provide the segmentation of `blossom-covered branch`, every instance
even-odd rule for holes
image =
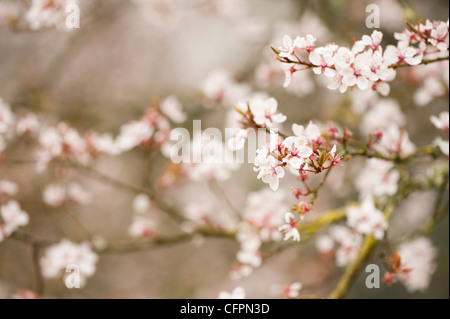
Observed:
[[[415,26],[408,24],[410,30],[406,29],[402,32],[394,35],[398,42],[396,46],[388,45],[385,49],[381,45],[383,34],[379,31],[374,31],[371,36],[364,35],[361,40],[355,41],[351,48],[330,44],[323,46],[317,47],[315,38],[312,34],[305,37],[298,36],[294,40],[287,34],[283,39],[283,47],[276,49],[272,47],[279,61],[291,65],[285,72],[286,76],[285,86],[289,85],[293,73],[311,68],[315,74],[321,74],[330,79],[328,88],[332,90],[338,89],[342,94],[349,88],[358,87],[361,91],[371,88],[386,96],[390,91],[389,83],[396,77],[396,71],[397,67],[424,65],[449,59],[449,23],[440,21],[432,22],[427,19],[426,23],[420,23]]]

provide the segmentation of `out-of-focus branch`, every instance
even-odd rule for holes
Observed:
[[[41,239],[36,238],[25,232],[21,231],[16,231],[9,237],[8,238],[21,242],[25,243],[26,244],[39,246],[40,248],[54,244],[54,242],[49,240]]]
[[[146,241],[133,241],[117,243],[112,243],[101,249],[95,249],[98,253],[103,254],[117,254],[135,252],[147,250],[153,248],[170,246],[189,241],[193,240],[197,236],[201,236],[211,238],[234,239],[235,233],[232,232],[230,233],[208,230],[199,230],[195,232],[188,235],[188,233],[166,238],[161,237]]]
[[[44,292],[44,281],[41,273],[39,260],[40,252],[40,245],[38,244],[33,244],[31,245],[32,255],[32,259],[33,271],[35,282],[35,286],[34,290],[38,295],[42,295]]]
[[[368,258],[378,242],[371,234],[365,237],[365,238],[356,258],[346,269],[335,288],[328,297],[331,299],[339,299],[345,297],[354,282],[359,274],[365,262]],[[396,206],[392,204],[385,210],[384,214],[387,220],[389,220],[392,213],[395,207]]]
[[[435,204],[434,211],[429,221],[426,226],[422,229],[422,233],[427,235],[431,234],[440,218],[442,218],[448,211],[448,204],[441,207],[446,193],[448,196],[449,188],[449,175],[445,174],[443,183],[441,185],[438,190],[438,196]],[[445,213],[441,215],[441,212]]]
[[[370,235],[365,237],[364,241],[356,259],[346,268],[345,272],[339,281],[336,287],[333,291],[329,296],[330,299],[339,299],[345,297],[345,296],[358,275],[366,260],[376,245],[377,241],[374,237]]]
[[[432,145],[428,145],[421,148],[415,152],[409,155],[404,157],[396,156],[386,156],[370,148],[365,147],[359,150],[351,150],[353,151],[347,150],[344,156],[348,155],[353,156],[360,156],[370,158],[376,158],[394,162],[399,164],[403,164],[408,162],[414,159],[425,156],[436,156],[437,154],[435,150]]]
[[[117,179],[102,173],[91,167],[86,166],[75,162],[69,162],[68,165],[93,178],[120,189],[125,190],[131,192],[135,194],[145,194],[149,196],[149,197],[156,206],[176,221],[181,222],[185,221],[185,218],[171,205],[158,198],[154,192],[150,189],[145,187],[139,187]]]
[[[240,220],[242,219],[242,215],[241,211],[237,208],[219,184],[215,181],[209,181],[208,184],[209,188],[220,198],[224,200],[227,205],[234,214],[237,219]]]

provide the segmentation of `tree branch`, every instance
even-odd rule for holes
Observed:
[[[40,256],[40,245],[36,243],[31,244],[32,258],[33,271],[34,275],[35,283],[34,291],[39,295],[43,295],[44,291],[44,281],[41,273],[40,266],[39,258]]]
[[[378,242],[372,235],[365,236],[365,237],[362,245],[355,260],[349,265],[347,267],[343,275],[340,279],[337,285],[334,289],[329,296],[330,299],[339,299],[345,297],[360,272],[361,268],[364,266],[365,262],[368,258]],[[384,215],[385,215],[386,220],[389,220],[392,213],[396,205],[391,204],[385,211]]]
[[[333,291],[329,296],[330,299],[339,299],[345,297],[354,281],[358,275],[366,260],[376,245],[377,241],[372,235],[366,236],[361,248],[355,261],[349,265],[346,269],[344,274],[340,279],[336,287]]]

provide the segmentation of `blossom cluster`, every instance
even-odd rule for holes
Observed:
[[[305,179],[308,172],[319,173],[339,164],[342,155],[336,153],[336,146],[334,145],[331,149],[327,149],[324,142],[321,138],[322,134],[318,126],[311,122],[305,127],[297,124],[293,124],[292,129],[294,135],[282,138],[279,134],[271,132],[270,140],[257,150],[257,155],[254,165],[254,170],[259,173],[257,177],[265,183],[269,184],[271,189],[275,191],[279,186],[279,179],[284,177],[286,169],[298,177]]]
[[[189,233],[194,231],[199,228],[211,228],[226,232],[230,232],[236,229],[237,225],[236,221],[230,213],[228,207],[223,207],[217,208],[217,202],[208,198],[203,200],[198,199],[194,200],[190,199],[184,205],[183,213],[187,220],[182,226],[183,230]]]
[[[434,126],[438,129],[442,131],[447,133],[447,140],[444,140],[440,138],[437,141],[437,145],[441,151],[441,152],[447,156],[449,156],[449,143],[448,139],[449,125],[449,112],[441,112],[438,117],[433,115],[430,119]]]
[[[190,141],[192,146],[187,154],[185,154],[189,159],[193,158],[197,154],[202,154],[202,160],[197,163],[193,161],[189,160],[183,163],[181,168],[181,172],[188,177],[191,181],[214,180],[221,181],[229,179],[234,171],[239,167],[239,163],[235,163],[231,161],[227,161],[227,159],[232,158],[232,153],[225,143],[216,139],[210,140],[201,140],[203,141],[192,140]]]
[[[58,278],[68,267],[73,265],[77,267],[80,281],[80,287],[84,286],[86,282],[86,279],[94,274],[96,270],[96,264],[98,260],[98,256],[92,249],[89,243],[76,244],[64,238],[60,243],[53,245],[46,249],[44,256],[40,259],[40,263],[42,274],[45,278]]]
[[[401,273],[398,274],[400,282],[405,285],[405,286],[409,292],[420,291],[424,291],[429,285],[431,279],[431,275],[435,272],[436,268],[435,259],[437,255],[437,251],[429,238],[423,237],[419,237],[408,242],[402,243],[397,249],[398,253],[401,257],[402,263],[405,267],[410,269],[410,271]]]
[[[290,70],[291,66],[287,63],[279,64],[270,54],[266,54],[266,57],[260,65],[256,68],[254,78],[258,87],[265,89],[272,85],[277,87],[281,86],[285,80],[289,79],[289,85],[284,87],[287,93],[292,94],[298,97],[303,97],[313,92],[316,85],[314,79],[309,72],[296,72],[291,74]],[[269,43],[273,43],[275,47],[282,44],[280,42],[284,35],[297,33],[301,29],[305,34],[314,33],[316,37],[326,40],[330,38],[330,33],[327,27],[315,13],[308,11],[303,14],[299,22],[295,21],[285,21],[275,26],[275,33]],[[316,84],[322,84],[320,82]]]
[[[26,226],[29,221],[29,215],[23,210],[18,202],[10,198],[18,194],[19,188],[17,184],[11,181],[7,180],[0,180],[0,242],[6,238],[12,235],[19,227]]]
[[[328,233],[320,236],[316,240],[316,247],[321,254],[329,258],[334,257],[338,266],[344,266],[354,261],[358,254],[364,235],[372,235],[375,239],[379,240],[383,239],[389,225],[386,217],[383,212],[376,208],[374,200],[371,196],[367,196],[360,205],[351,205],[346,208],[346,226],[342,225],[334,225],[329,227]]]
[[[168,154],[171,145],[169,140],[171,129],[171,123],[180,123],[186,120],[186,116],[178,99],[174,96],[170,96],[148,109],[142,118],[137,121],[132,121],[121,126],[119,134],[115,137],[109,133],[88,132],[84,135],[64,121],[54,126],[44,122],[32,113],[22,116],[16,116],[11,110],[8,104],[0,100],[0,152],[5,150],[8,142],[14,139],[28,136],[35,137],[39,145],[35,153],[38,171],[43,171],[52,160],[73,160],[82,164],[86,164],[97,157],[106,155],[111,156],[118,155],[139,146],[147,148],[154,147],[160,148],[164,154]]]
[[[73,203],[84,205],[90,204],[92,200],[92,195],[88,192],[79,184],[75,182],[71,182],[66,185],[56,184],[50,184],[46,186],[43,192],[43,199],[46,204],[53,207],[61,207]]]
[[[0,198],[0,242],[14,233],[19,227],[27,225],[29,221],[29,217],[27,213],[21,209],[20,204],[14,200],[10,200],[4,204],[2,202],[1,197]],[[4,186],[7,181],[0,181],[0,187]],[[3,196],[2,193],[2,189],[0,189],[0,196]]]
[[[371,235],[376,239],[381,240],[384,236],[384,234],[388,227],[388,223],[385,217],[382,212],[375,207],[374,203],[372,198],[368,197],[362,202],[361,207],[355,207],[351,206],[347,208],[346,212],[347,216],[347,225],[353,229],[356,232],[360,234]]]
[[[182,105],[178,99],[174,96],[169,96],[158,104],[156,107],[151,107],[139,121],[133,121],[122,126],[118,135],[115,140],[115,145],[117,148],[119,153],[131,150],[137,146],[148,146],[155,145],[162,149],[163,153],[168,151],[169,145],[168,143],[170,134],[171,126],[170,122],[177,123],[183,123],[186,119],[186,115],[182,110]]]
[[[6,148],[7,144],[7,143],[12,137],[13,133],[12,129],[15,122],[15,118],[14,115],[11,110],[10,106],[7,104],[0,98],[0,154]]]
[[[363,169],[361,169],[355,180],[355,185],[360,194],[363,199],[367,197],[391,196],[397,193],[400,176],[399,172],[395,169],[395,165],[391,162],[382,159],[372,158],[367,160]]]
[[[138,194],[133,200],[132,206],[134,214],[132,218],[132,222],[128,228],[128,232],[130,236],[138,238],[151,238],[155,236],[157,226],[155,221],[151,214],[152,202],[146,194]]]
[[[32,30],[37,30],[42,28],[55,27],[59,29],[64,29],[67,17],[66,7],[70,4],[78,4],[80,0],[33,0],[31,5],[25,16],[26,21],[28,22]]]
[[[156,147],[164,153],[169,147],[169,137],[172,123],[180,123],[186,119],[186,115],[182,110],[182,106],[176,97],[170,96],[149,108],[141,119],[123,125],[116,137],[109,133],[102,134],[91,131],[83,134],[65,122],[51,125],[43,121],[32,113],[16,115],[12,111],[10,106],[0,99],[0,155],[8,158],[10,153],[8,146],[13,140],[24,139],[36,142],[37,147],[33,151],[30,162],[36,164],[37,172],[42,173],[53,162],[67,163],[66,161],[84,165],[90,164],[95,159],[101,156],[116,156],[133,148],[139,146],[146,148]],[[42,200],[47,206],[62,209],[67,209],[69,205],[89,205],[93,199],[92,193],[74,179],[73,175],[62,170],[55,180],[45,185],[42,191]],[[18,191],[18,187],[15,183],[1,179],[0,184],[0,240],[8,237],[20,227],[28,224],[29,218],[27,213],[23,211],[17,201],[13,200],[5,201],[10,197],[15,195]],[[75,264],[79,260],[83,261],[84,255],[92,262],[95,258],[89,255],[87,246],[64,242],[50,251],[42,263],[44,277],[52,278],[72,260]],[[140,194],[133,200],[133,209],[134,213],[128,230],[130,237],[148,237],[152,238],[155,234],[156,223],[149,213],[151,205],[149,198],[144,194]],[[91,276],[96,268],[91,265],[84,272],[85,277]],[[74,253],[66,259],[63,255],[65,249],[70,249]]]
[[[341,267],[347,265],[355,260],[358,254],[362,242],[362,238],[361,234],[356,233],[349,228],[343,225],[334,225],[329,227],[328,234],[319,236],[316,240],[316,247],[321,254],[329,258],[334,257],[336,261],[336,265]]]
[[[354,175],[355,198],[359,196],[360,203],[345,206],[339,218],[342,222],[330,226],[316,240],[316,248],[323,256],[334,259],[339,267],[349,265],[358,258],[364,238],[370,237],[378,241],[385,239],[390,225],[385,203],[403,196],[403,182],[410,182],[413,190],[415,179],[407,180],[409,167],[400,167],[420,153],[404,128],[407,122],[399,104],[393,99],[378,96],[377,92],[385,96],[390,92],[389,82],[393,81],[400,67],[424,65],[448,58],[449,23],[427,20],[394,35],[397,45],[382,46],[383,35],[379,30],[364,36],[349,48],[331,43],[320,47],[312,34],[294,38],[283,36],[283,45],[274,50],[283,67],[277,75],[273,74],[273,64],[260,67],[256,74],[262,87],[282,72],[286,88],[301,82],[299,96],[310,93],[313,85],[308,73],[299,71],[308,69],[328,80],[328,88],[342,92],[359,87],[352,94],[353,111],[360,120],[359,131],[369,139],[365,142],[357,142],[348,128],[338,129],[330,121],[327,128],[310,120],[306,125],[292,124],[290,135],[280,132],[288,119],[280,110],[278,101],[264,92],[254,92],[250,84],[238,81],[226,70],[215,71],[200,85],[201,103],[206,110],[226,111],[226,126],[235,128],[234,135],[229,141],[202,141],[199,145],[190,140],[192,147],[186,156],[192,157],[202,147],[214,154],[208,161],[170,164],[158,181],[162,187],[154,194],[150,186],[136,187],[102,174],[90,166],[98,157],[117,156],[137,148],[143,149],[147,157],[156,148],[166,157],[170,157],[172,144],[170,137],[173,125],[183,123],[187,118],[180,101],[174,95],[153,103],[140,118],[123,124],[117,135],[90,131],[84,133],[64,122],[49,124],[33,113],[21,114],[12,112],[11,107],[0,99],[0,161],[9,159],[12,141],[22,139],[36,146],[28,162],[35,163],[39,174],[55,163],[58,169],[55,180],[47,181],[42,190],[43,207],[63,210],[74,204],[85,205],[92,203],[94,197],[77,178],[64,170],[84,169],[100,180],[131,191],[136,195],[133,199],[128,234],[132,239],[130,247],[138,240],[153,242],[160,228],[153,210],[164,210],[162,195],[177,177],[187,177],[190,183],[179,187],[192,188],[186,199],[178,196],[180,211],[167,211],[179,224],[180,238],[191,238],[194,243],[201,243],[204,236],[211,234],[235,238],[239,245],[235,266],[230,274],[231,279],[240,280],[261,266],[266,255],[265,246],[285,247],[276,242],[284,240],[300,241],[300,234],[310,220],[312,233],[328,225],[327,221],[307,217],[332,168],[356,156],[367,158]],[[410,291],[425,290],[435,269],[436,247],[425,237],[400,244],[391,264],[398,265],[385,275],[384,282],[391,283],[398,279]],[[269,133],[267,140],[258,145],[253,166],[257,178],[269,186],[259,191],[249,192],[241,208],[228,198],[218,182],[229,179],[239,165],[223,163],[224,152],[242,150],[256,128]],[[79,266],[82,286],[95,273],[99,250],[94,237],[88,237],[92,242],[74,243],[66,239],[45,249],[40,262],[42,274],[45,278],[59,278],[69,265]],[[0,242],[30,222],[28,215],[12,197],[18,193],[18,185],[7,180],[0,180]],[[26,18],[32,29],[61,25],[65,17],[65,5],[75,0],[34,0]],[[436,138],[423,152],[434,159],[443,154],[449,157],[449,112],[430,117],[431,124],[448,136]],[[434,98],[445,94],[445,78],[430,77],[414,97],[417,105],[425,105]],[[150,15],[163,20],[175,11],[176,5],[174,0],[136,0],[135,3],[146,3]],[[231,17],[238,14],[241,1],[214,0],[212,6],[222,14]],[[297,203],[290,207],[285,190],[280,185],[280,179],[288,180],[287,172],[301,185],[290,189]],[[296,282],[284,286],[280,293],[289,298],[297,298],[303,285]],[[245,291],[239,287],[230,293],[222,291],[218,298],[245,298]],[[197,186],[203,182],[219,196],[199,196]],[[314,174],[323,178],[314,189],[307,182]],[[174,188],[174,194],[187,193]]]
[[[282,225],[284,213],[288,210],[288,205],[286,204],[287,196],[284,191],[281,190],[275,193],[266,188],[260,191],[250,193],[247,199],[245,207],[243,211],[243,219],[238,228],[237,239],[240,244],[240,248],[236,256],[238,263],[234,268],[231,274],[231,278],[235,280],[249,276],[253,270],[261,265],[263,256],[260,250],[262,243],[274,241],[278,241],[282,239],[282,233],[279,229]]]
[[[283,289],[282,290],[282,295],[283,295],[288,298],[297,298],[299,297],[299,293],[303,286],[302,283],[298,282],[294,282],[294,283],[284,285]]]
[[[315,37],[309,34],[304,37],[297,36],[294,40],[288,34],[283,37],[283,47],[273,48],[279,60],[291,66],[286,71],[286,77],[285,86],[288,86],[293,73],[309,68],[316,74],[322,74],[329,79],[328,88],[332,90],[338,89],[342,94],[349,88],[357,87],[361,90],[371,89],[376,90],[383,95],[389,95],[390,87],[388,83],[396,78],[396,68],[403,65],[419,65],[426,59],[448,57],[449,26],[448,22],[432,22],[428,21],[424,24],[420,23],[415,26],[410,25],[410,29],[394,35],[398,41],[396,46],[388,45],[385,49],[381,45],[383,34],[379,31],[375,31],[370,35],[364,35],[361,40],[355,41],[351,48],[330,44],[323,46],[317,46]]]
[[[442,61],[436,63],[418,66],[409,70],[410,80],[415,84],[419,86],[419,88],[414,95],[414,101],[416,105],[423,107],[430,104],[435,98],[445,98],[449,89],[449,61]]]
[[[219,293],[218,298],[219,299],[245,299],[246,294],[244,288],[240,287],[235,287],[231,292],[223,291]]]

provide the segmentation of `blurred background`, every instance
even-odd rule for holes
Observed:
[[[81,1],[81,28],[68,31],[52,27],[33,31],[20,19],[30,6],[30,1],[0,0],[0,96],[18,114],[31,111],[50,124],[65,121],[82,132],[90,131],[118,133],[121,125],[141,117],[153,100],[175,95],[182,103],[189,119],[182,125],[190,129],[193,119],[202,119],[202,127],[224,128],[229,107],[205,107],[205,82],[216,70],[225,70],[236,83],[248,85],[252,91],[264,91],[278,100],[280,111],[288,116],[287,129],[291,123],[306,123],[310,120],[326,123],[327,119],[350,127],[358,137],[362,114],[356,111],[364,99],[355,92],[340,93],[328,90],[310,71],[298,76],[287,90],[283,88],[283,78],[273,70],[273,54],[268,45],[280,46],[283,34],[298,35],[314,34],[320,44],[334,42],[343,45],[372,32],[365,26],[366,6],[373,2],[381,7],[381,29],[385,35],[383,44],[394,43],[393,33],[404,29],[405,20],[416,22],[421,19],[448,20],[448,1],[338,0],[213,0],[135,0]],[[343,270],[336,267],[333,262],[318,255],[313,242],[291,247],[270,258],[249,277],[236,282],[229,278],[239,246],[235,240],[227,238],[197,239],[136,252],[101,254],[96,271],[83,289],[67,289],[62,280],[45,280],[45,298],[215,298],[221,290],[231,291],[237,285],[244,287],[249,298],[277,298],[276,286],[298,281],[303,284],[302,294],[324,296],[332,290]],[[50,241],[68,236],[75,241],[83,241],[83,234],[67,214],[46,207],[42,202],[41,189],[54,178],[54,171],[38,175],[31,165],[0,165],[0,178],[15,181],[20,189],[17,199],[30,216],[27,232]],[[128,227],[132,218],[131,205],[134,195],[79,175],[79,180],[94,197],[89,206],[70,208],[90,231],[108,240],[126,240]],[[391,94],[407,117],[406,129],[417,147],[431,142],[438,134],[427,118],[448,108],[448,91],[421,108],[414,94],[421,83],[413,80],[410,70],[404,70],[391,85]],[[428,291],[409,294],[401,284],[369,290],[364,285],[364,273],[349,293],[350,298],[449,298],[449,225],[447,216],[437,227],[431,238],[438,249],[437,267]],[[12,239],[0,242],[0,297],[7,297],[21,289],[33,289],[34,282],[31,251],[27,245]],[[101,158],[95,164],[98,169],[130,183],[155,185],[167,166],[164,157],[158,154],[148,163],[145,152],[135,150],[116,157]],[[357,159],[333,172],[335,182],[322,191],[316,204],[316,211],[337,207],[349,200],[359,199],[351,181],[364,161]],[[163,195],[180,209],[190,201],[210,202],[214,210],[225,205],[208,186],[206,182],[191,182],[182,178]],[[249,193],[268,187],[257,179],[251,164],[246,164],[220,185],[237,207],[244,207]],[[31,147],[24,142],[9,151],[23,159],[32,158]],[[170,235],[173,225],[166,217],[157,215],[162,231]],[[396,222],[401,226],[414,211],[410,204]],[[425,201],[436,195],[431,192],[418,201]],[[149,164],[153,174],[145,174]],[[280,186],[289,192],[289,184]],[[375,253],[373,263],[380,263]]]

